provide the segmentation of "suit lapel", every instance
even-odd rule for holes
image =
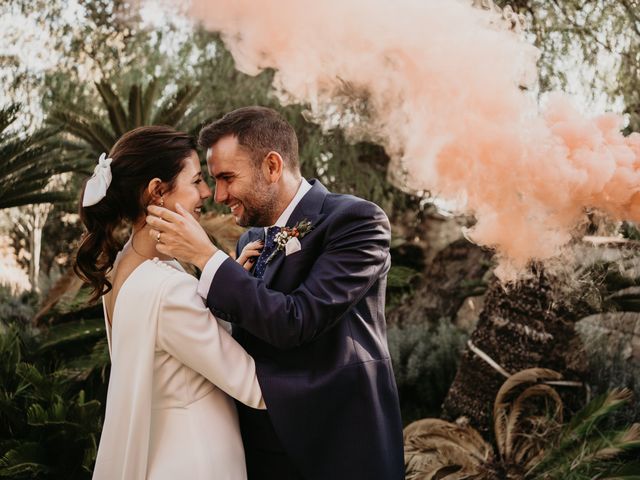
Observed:
[[[263,227],[255,227],[257,228],[252,228],[248,233],[248,239],[246,243],[250,243],[257,240],[264,240],[265,238],[265,232]]]
[[[317,180],[312,178],[309,182],[312,186],[293,211],[285,226],[292,228],[303,220],[309,220],[314,228],[322,221],[325,215],[320,213],[326,196],[329,191]],[[284,262],[286,256],[284,251],[279,251],[273,259],[267,266],[263,278],[269,287],[274,277]],[[307,235],[313,235],[313,230],[300,240],[303,249]]]

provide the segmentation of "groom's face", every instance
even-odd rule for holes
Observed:
[[[275,200],[277,195],[276,186],[266,181],[259,166],[256,165],[249,151],[238,143],[237,138],[232,135],[223,137],[210,147],[207,153],[207,162],[210,174],[215,180],[215,202],[227,205],[230,209],[238,225],[245,226],[269,226],[274,222]]]

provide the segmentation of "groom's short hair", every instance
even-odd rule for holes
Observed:
[[[241,107],[226,114],[222,118],[211,123],[202,128],[199,135],[199,144],[205,150],[209,148],[222,138],[228,135],[237,136],[238,144],[249,150],[254,161],[257,166],[270,151],[275,151],[281,155],[284,160],[285,168],[295,172],[299,172],[298,142],[296,134],[291,125],[276,111],[269,108],[257,106]]]

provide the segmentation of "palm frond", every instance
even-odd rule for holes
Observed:
[[[632,461],[625,462],[621,465],[612,465],[608,468],[602,470],[601,476],[602,480],[640,480],[640,460]]]
[[[518,394],[518,389],[528,384],[535,384],[542,381],[553,380],[558,380],[562,378],[561,374],[552,370],[539,368],[531,368],[518,372],[507,379],[500,388],[496,397],[493,410],[494,426],[496,441],[500,453],[503,457],[512,449],[508,443],[513,436],[509,432],[509,420],[508,411],[510,410],[511,398]],[[516,415],[512,421],[517,419],[517,410]]]
[[[52,110],[46,120],[54,125],[59,126],[72,135],[83,140],[91,146],[95,152],[109,151],[112,145],[113,137],[107,135],[106,129],[98,122],[89,120],[80,114],[67,111],[57,110]]]
[[[628,450],[640,448],[640,424],[633,424],[628,429],[617,432],[613,432],[608,436],[601,436],[587,448],[585,450],[584,461],[605,460],[613,458]]]
[[[42,447],[38,442],[24,442],[4,454],[0,461],[0,478],[15,478],[25,475],[35,478],[42,474],[46,474],[50,471],[47,466],[46,453]]]
[[[48,350],[65,346],[72,342],[76,342],[88,339],[93,339],[101,337],[105,335],[105,325],[103,319],[99,318],[98,319],[82,320],[65,323],[51,327],[45,335],[44,334],[39,346],[39,352],[41,353]]]
[[[176,125],[177,129],[188,131],[189,134],[193,135],[197,138],[199,131],[203,125],[211,122],[220,116],[213,115],[211,105],[198,105],[190,107],[181,118]]]
[[[140,125],[148,125],[151,120],[151,113],[153,109],[156,96],[157,92],[157,88],[158,84],[157,79],[153,78],[149,83],[146,88],[143,95],[142,107],[141,112],[142,113]]]
[[[54,150],[45,146],[33,147],[29,145],[25,145],[21,151],[17,152],[11,152],[4,149],[0,152],[0,157],[2,161],[0,164],[0,178],[2,178],[13,174],[23,168],[31,166],[35,164],[40,164],[39,160],[44,159],[45,163],[52,164],[52,159],[47,154],[53,154]]]
[[[517,456],[519,465],[526,468],[543,456],[550,434],[556,433],[562,422],[563,403],[558,393],[550,386],[543,384],[538,384],[528,388],[519,395],[513,403],[507,419],[505,446],[505,451],[501,453],[505,462],[512,462]],[[522,422],[521,416],[527,404],[532,398],[541,398],[545,400],[550,400],[553,404],[553,412],[546,411],[541,415],[530,414],[525,417],[526,422]]]
[[[142,125],[142,119],[143,113],[141,87],[138,85],[132,85],[129,90],[128,113],[128,129],[130,130],[138,126]]]
[[[59,203],[71,201],[75,199],[75,194],[71,192],[61,191],[49,191],[47,192],[42,192],[28,193],[11,197],[0,199],[0,209],[15,207],[33,204],[52,203]]]
[[[638,448],[638,427],[634,425],[622,432],[614,430],[601,430],[597,427],[604,419],[631,399],[631,392],[627,389],[616,389],[595,398],[574,415],[572,419],[562,430],[555,441],[547,449],[546,453],[539,462],[531,467],[529,472],[538,476],[533,478],[557,478],[555,477],[546,477],[552,473],[560,478],[570,469],[575,470],[579,468],[589,470],[616,456],[625,450]]]
[[[192,101],[196,98],[200,91],[200,87],[186,86],[181,88],[174,96],[167,100],[161,109],[156,114],[153,120],[153,124],[160,125],[176,125],[184,115]]]
[[[625,388],[623,389],[614,389],[594,398],[591,402],[578,412],[574,416],[567,426],[562,432],[560,436],[560,447],[575,440],[589,435],[594,427],[605,417],[622,406],[633,397],[633,392]]]
[[[2,163],[0,163],[0,168],[3,168],[22,152],[32,146],[28,140],[22,139],[12,138],[14,139],[7,140],[0,145],[0,159],[2,159]]]
[[[405,457],[405,463],[407,479],[416,479],[439,478],[443,479],[470,478],[488,472],[487,466],[492,462],[493,454],[491,446],[485,442],[477,431],[470,427],[447,422],[439,419],[422,419],[407,426],[404,431]]]
[[[20,109],[20,105],[14,103],[0,110],[0,132],[2,132],[17,119],[17,115]]]
[[[103,100],[105,106],[107,110],[111,125],[117,137],[119,137],[126,132],[128,123],[126,114],[119,98],[106,80],[95,84],[98,91]]]
[[[106,382],[106,371],[110,364],[110,358],[106,336],[96,342],[92,349],[91,353],[81,357],[75,358],[70,361],[65,363],[61,371],[70,378],[81,381],[86,380],[90,374],[95,371],[99,371]]]

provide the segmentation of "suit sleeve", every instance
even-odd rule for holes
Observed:
[[[158,327],[158,343],[161,348],[187,366],[200,374],[231,396],[253,408],[265,408],[261,391],[257,378],[254,360],[226,331],[206,307],[202,299],[197,293],[197,279],[185,274],[173,274],[164,287],[160,309]]]
[[[372,203],[362,201],[346,208],[327,230],[324,247],[306,278],[297,289],[288,294],[268,289],[263,281],[250,276],[235,262],[225,261],[214,278],[207,299],[207,305],[216,315],[240,326],[255,336],[276,347],[284,349],[296,347],[312,341],[332,327],[363,297],[373,284],[387,273],[390,265],[389,253],[390,233],[389,222],[383,211]]]

